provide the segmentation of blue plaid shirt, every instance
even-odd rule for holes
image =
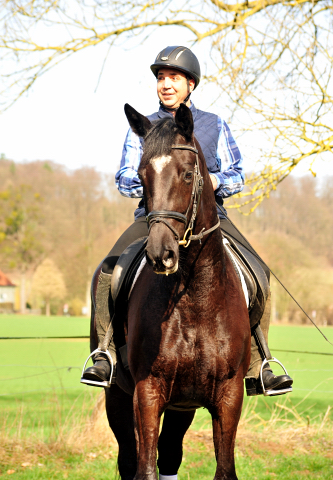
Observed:
[[[219,136],[216,154],[216,161],[219,168],[219,172],[211,173],[216,177],[218,185],[214,193],[223,198],[229,197],[241,191],[244,185],[243,158],[234,138],[226,122],[220,117],[218,117],[218,126]],[[135,198],[143,198],[143,189],[137,174],[143,151],[142,144],[139,137],[130,129],[129,129],[125,139],[120,166],[115,178],[117,187],[120,193],[125,196]]]

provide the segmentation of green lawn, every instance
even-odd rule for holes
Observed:
[[[333,476],[332,462],[328,459],[319,454],[309,456],[304,454],[289,456],[282,455],[274,456],[261,451],[256,453],[256,457],[260,454],[261,458],[241,457],[236,458],[236,467],[239,480],[251,479],[256,480],[332,480]],[[83,454],[67,456],[62,454],[62,458],[42,458],[38,465],[23,467],[16,465],[8,467],[7,465],[0,469],[0,475],[3,480],[43,480],[47,479],[60,480],[68,478],[75,480],[84,480],[88,479],[99,480],[114,480],[119,479],[116,469],[116,460],[113,455],[109,460],[100,455],[96,458],[90,458]],[[208,456],[206,452],[198,451],[187,456],[178,473],[178,480],[212,480],[215,472],[215,460],[212,455]]]
[[[238,436],[235,452],[236,469],[239,480],[274,480],[331,480],[333,476],[333,467],[332,454],[333,448],[332,421],[323,428],[283,429],[274,428],[264,432],[254,428],[241,429]],[[117,450],[113,441],[106,441],[103,435],[96,443],[96,437],[88,437],[84,443],[79,435],[78,440],[67,444],[63,441],[43,443],[32,440],[11,442],[0,438],[0,476],[5,480],[13,478],[20,480],[54,479],[58,480],[69,478],[75,480],[118,480],[116,465]],[[178,480],[212,480],[216,466],[211,432],[190,430],[185,438],[183,462],[178,473]]]
[[[90,319],[86,317],[75,317],[53,316],[49,317],[32,315],[10,315],[0,314],[0,337],[44,337],[61,336],[65,337],[74,336],[82,336],[89,335],[89,329]]]
[[[22,340],[0,340],[0,404],[1,410],[0,417],[1,421],[6,423],[11,431],[15,433],[17,418],[22,418],[21,427],[23,435],[27,435],[38,430],[39,434],[45,437],[56,435],[55,426],[63,422],[66,417],[71,416],[74,422],[76,413],[93,408],[99,389],[88,388],[79,383],[83,364],[89,353],[89,339],[47,339],[39,338]],[[0,337],[25,337],[84,336],[89,334],[89,319],[85,317],[55,317],[20,315],[0,315]]]
[[[0,340],[0,362],[1,368],[0,381],[0,419],[5,418],[9,424],[13,423],[19,412],[23,415],[22,429],[30,432],[43,419],[44,424],[52,424],[59,413],[64,417],[73,411],[73,404],[77,411],[92,407],[99,389],[94,389],[79,383],[82,366],[89,352],[89,339],[44,339],[40,338],[21,340]],[[268,397],[244,398],[247,415],[257,419],[256,414],[265,421],[269,419],[276,408],[281,412],[289,412],[286,417],[290,419],[295,415],[287,410],[296,407],[298,412],[308,421],[321,420],[329,405],[333,406],[333,356],[314,355],[279,352],[274,350],[295,350],[333,353],[333,349],[313,327],[281,326],[272,325],[270,333],[270,345],[272,353],[285,365],[289,374],[295,379],[293,394],[277,397]],[[0,319],[0,328],[1,336],[78,336],[87,335],[89,331],[89,318],[53,317],[8,316],[2,315]],[[205,410],[201,409],[196,413],[195,428],[204,428],[210,426],[210,419]],[[333,329],[326,327],[324,331],[328,338],[333,339]],[[47,428],[43,431],[46,435],[51,430]],[[276,373],[280,367],[275,368]]]
[[[321,401],[325,404],[329,405],[333,405],[333,348],[320,334],[314,327],[308,326],[271,326],[269,340],[271,353],[283,363],[294,380],[294,393],[290,396],[299,402],[307,396],[310,400]],[[294,350],[308,352],[329,353],[332,355],[321,355],[301,353],[286,353],[275,350]],[[322,329],[327,338],[333,343],[333,328],[327,327]]]
[[[80,437],[66,446],[66,436],[81,431],[95,406],[100,390],[88,387],[79,383],[83,363],[89,352],[89,339],[39,339],[0,340],[0,412],[0,477],[6,480],[66,479],[82,480],[88,478],[96,480],[116,479],[116,447],[105,442],[98,445]],[[274,479],[288,480],[333,479],[333,460],[332,415],[328,416],[322,429],[321,422],[329,405],[333,407],[333,356],[278,352],[278,350],[295,350],[333,353],[333,349],[312,327],[277,326],[272,325],[270,335],[271,353],[284,363],[295,382],[293,394],[270,398],[257,397],[245,398],[243,413],[236,451],[236,464],[239,479],[269,480]],[[178,475],[179,480],[210,480],[214,477],[215,463],[210,427],[210,418],[206,410],[199,408],[185,444],[184,460]],[[89,322],[88,318],[56,317],[1,316],[0,321],[1,337],[10,336],[42,337],[47,336],[83,336],[89,333]],[[333,339],[333,328],[324,328],[324,332],[329,338]]]

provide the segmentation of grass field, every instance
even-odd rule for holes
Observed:
[[[88,440],[82,434],[97,400],[99,389],[90,388],[79,383],[83,363],[89,352],[89,339],[39,339],[0,340],[1,381],[0,386],[0,419],[4,444],[0,444],[0,478],[34,479],[45,478],[101,479],[112,478],[115,471],[115,447],[111,440],[95,443]],[[313,327],[273,326],[270,332],[270,345],[272,353],[283,362],[294,379],[294,393],[282,397],[245,399],[237,453],[237,462],[240,478],[270,479],[274,478],[289,479],[310,478],[333,479],[332,459],[333,453],[332,425],[328,408],[333,406],[333,356],[281,352],[277,350],[291,350],[333,353],[333,349]],[[88,318],[56,317],[2,316],[0,318],[0,337],[84,336],[90,331]],[[185,460],[180,473],[180,480],[212,478],[215,464],[211,440],[210,419],[205,410],[200,408],[197,413],[191,432],[187,439]],[[332,342],[333,328],[323,328],[325,334]],[[69,440],[77,428],[81,433],[74,441]]]

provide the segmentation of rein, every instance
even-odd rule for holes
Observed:
[[[148,214],[146,218],[149,226],[149,234],[152,227],[157,223],[163,223],[172,231],[179,244],[187,248],[192,240],[198,240],[201,244],[201,239],[206,235],[217,229],[220,225],[219,218],[216,225],[207,230],[204,227],[197,235],[193,235],[192,233],[198,210],[203,189],[203,178],[200,171],[199,164],[198,150],[194,146],[179,144],[171,145],[171,149],[188,150],[196,154],[196,159],[195,163],[191,199],[185,215],[178,212],[165,210],[153,211]],[[173,226],[167,220],[171,218],[184,223],[185,227],[185,231],[183,239],[181,241],[177,232]],[[193,206],[191,218],[188,222],[188,214],[192,203]]]

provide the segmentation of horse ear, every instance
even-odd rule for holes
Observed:
[[[176,112],[175,119],[175,121],[179,129],[179,133],[184,136],[187,140],[191,140],[193,132],[194,127],[192,114],[190,109],[184,104],[182,102]]]
[[[142,115],[138,112],[132,107],[128,104],[125,104],[124,108],[126,116],[133,131],[135,133],[140,137],[144,137],[148,132],[151,129],[152,125],[150,121],[146,117]]]

